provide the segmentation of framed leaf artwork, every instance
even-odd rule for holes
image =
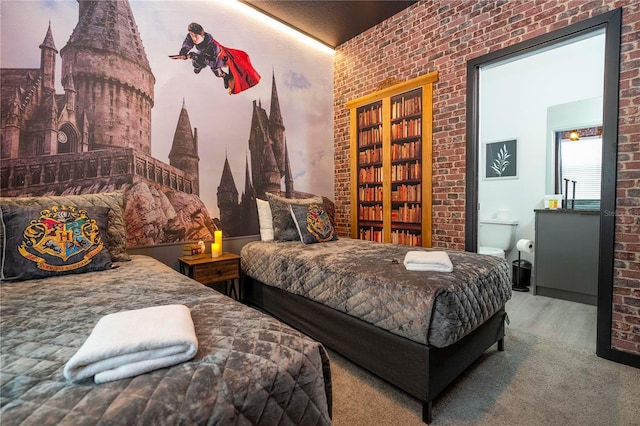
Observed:
[[[517,178],[517,142],[517,138],[508,140],[493,142],[486,142],[484,145],[484,179],[510,179]]]

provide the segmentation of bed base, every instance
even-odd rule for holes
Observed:
[[[308,299],[262,283],[245,275],[242,280],[242,298],[245,303],[260,308],[311,337],[355,363],[420,400],[423,406],[422,421],[431,424],[433,400],[452,382],[490,347],[497,342],[499,351],[504,351],[504,309],[498,312],[478,328],[461,340],[445,348],[438,348],[418,343],[383,330],[361,320]]]

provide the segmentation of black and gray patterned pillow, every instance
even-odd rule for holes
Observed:
[[[96,206],[81,208],[73,206],[53,204],[46,208],[1,205],[2,239],[0,246],[1,263],[0,278],[7,281],[16,281],[103,270],[111,267],[111,256],[101,236],[107,233],[109,208]]]
[[[324,208],[329,217],[330,221],[334,228],[336,228],[335,215],[335,203],[330,199],[328,197],[322,196]]]
[[[113,262],[124,261],[131,260],[126,250],[126,225],[124,216],[125,210],[125,202],[124,191],[120,190],[112,192],[78,195],[46,196],[36,197],[0,197],[0,204],[4,206],[14,206],[33,207],[42,209],[47,208],[53,205],[66,205],[78,207],[96,206],[109,207],[108,222],[108,228],[107,232],[103,233],[104,242],[108,249]]]
[[[336,240],[335,230],[329,215],[322,204],[313,203],[308,205],[292,204],[290,207],[292,217],[296,225],[301,241],[305,244],[319,243]]]
[[[274,240],[279,241],[292,241],[301,240],[295,223],[292,217],[290,207],[292,205],[307,205],[313,203],[323,204],[322,197],[316,196],[311,198],[299,199],[292,199],[281,197],[271,193],[267,193],[269,205],[271,209],[273,221]]]

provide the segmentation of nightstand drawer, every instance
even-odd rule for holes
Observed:
[[[239,278],[239,262],[236,260],[228,260],[224,261],[220,261],[196,265],[193,266],[193,279],[203,284],[208,284],[218,282],[222,282]]]

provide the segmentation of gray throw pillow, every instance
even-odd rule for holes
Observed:
[[[30,197],[0,197],[0,204],[4,206],[16,206],[40,208],[41,209],[48,208],[53,205],[64,205],[80,207],[97,206],[109,208],[108,219],[108,230],[103,234],[104,242],[108,249],[111,255],[111,260],[114,262],[131,260],[126,250],[126,225],[124,216],[125,208],[125,200],[124,191],[120,190],[111,192],[91,194]]]
[[[0,207],[2,223],[2,234],[0,243],[1,267],[1,279],[8,281],[17,281],[102,270],[111,268],[111,257],[102,237],[107,232],[109,207],[92,206],[86,208],[64,205],[52,205],[45,209],[30,207],[4,205]]]
[[[270,193],[266,193],[271,210],[273,221],[274,240],[279,241],[292,241],[301,240],[296,225],[293,220],[290,208],[291,204],[300,205],[307,205],[313,203],[323,204],[322,197],[316,196],[310,198],[300,199],[292,199],[281,197]]]

